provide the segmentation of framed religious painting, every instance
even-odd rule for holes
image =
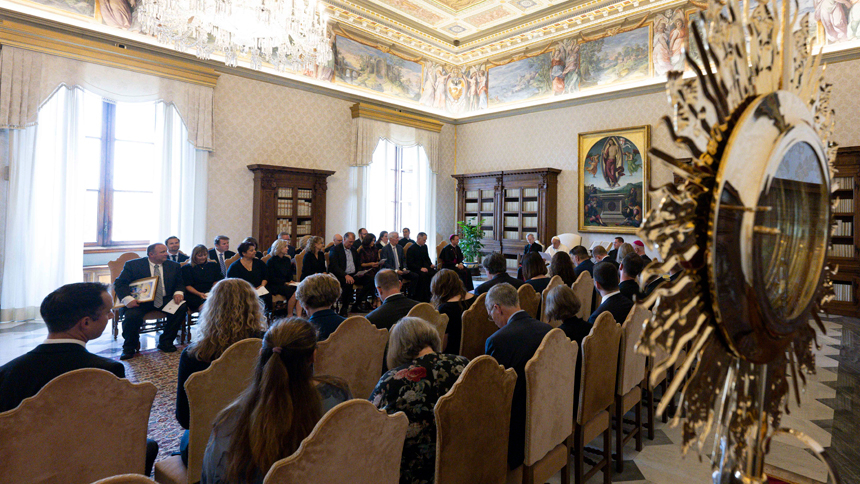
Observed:
[[[639,228],[648,209],[647,193],[649,168],[648,153],[650,146],[650,125],[579,134],[578,145],[579,191],[578,214],[580,232],[600,232],[618,234],[634,234]]]

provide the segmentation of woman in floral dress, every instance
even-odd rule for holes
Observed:
[[[370,400],[374,405],[390,414],[402,411],[408,416],[409,422],[401,463],[400,484],[434,483],[436,438],[436,428],[434,412],[436,401],[450,390],[468,363],[465,357],[441,353],[441,340],[437,330],[429,323],[419,318],[403,317],[393,328],[390,336],[387,363],[390,370],[383,375],[371,395]]]

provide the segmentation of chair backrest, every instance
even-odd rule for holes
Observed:
[[[101,479],[91,484],[157,484],[157,482],[149,478],[139,474],[124,474]]]
[[[334,244],[333,242],[329,242],[324,248],[325,252],[327,253],[331,248]]]
[[[436,246],[437,260],[438,260],[442,250],[443,250],[445,246],[447,246],[449,242],[445,240],[443,240]]]
[[[316,374],[337,377],[346,381],[354,398],[368,399],[382,373],[382,367],[389,330],[379,329],[362,316],[354,316],[344,320],[327,339],[318,343],[314,365]]]
[[[229,258],[225,259],[225,267],[229,269],[230,266],[235,262],[241,258],[241,254],[236,253],[238,254],[235,254]]]
[[[302,270],[303,260],[307,252],[303,251],[298,254],[295,257],[296,273],[299,279],[301,276]]]
[[[582,238],[580,235],[571,233],[565,233],[557,235],[561,243],[565,246],[570,250],[577,246],[582,244]]]
[[[651,316],[651,312],[639,304],[635,304],[629,313],[622,326],[622,335],[619,352],[616,394],[622,396],[629,392],[645,378],[647,357],[637,352],[636,347],[641,335],[645,323]]]
[[[136,259],[139,257],[137,253],[131,252],[126,252],[121,255],[115,260],[109,261],[108,265],[110,272],[110,295],[115,298],[114,285],[115,281],[122,271],[125,263],[130,260]]]
[[[536,292],[531,284],[522,284],[517,291],[520,308],[528,313],[530,317],[537,319],[540,317],[539,313],[541,302],[541,296]]]
[[[492,357],[483,355],[471,360],[449,392],[438,399],[434,410],[437,428],[435,474],[435,482],[449,484],[498,484],[507,482],[507,451],[512,398],[517,376],[513,369],[505,369]]]
[[[149,382],[134,384],[105,370],[88,368],[75,370],[59,376],[48,383],[34,396],[24,400],[17,408],[0,414],[0,453],[3,457],[0,483],[47,482],[62,482],[66,484],[87,484],[105,477],[131,473],[143,474],[146,451],[146,440],[149,416],[156,391],[156,386]]]
[[[470,308],[465,311],[462,316],[462,322],[460,354],[471,360],[485,353],[485,344],[487,339],[499,329],[495,323],[489,320],[487,311],[485,305],[486,294],[481,294],[475,301]]]
[[[618,354],[622,331],[620,326],[615,321],[612,315],[607,311],[600,315],[595,322],[589,334],[583,339],[582,348],[582,364],[580,382],[580,391],[577,416],[577,423],[583,424],[589,421],[600,412],[604,410],[614,402]]]
[[[556,275],[551,278],[551,279],[546,288],[542,291],[541,298],[541,310],[540,321],[550,324],[554,327],[558,327],[561,323],[561,321],[550,321],[546,311],[547,306],[546,299],[550,290],[564,284],[563,280],[560,276]]]
[[[188,483],[200,481],[204,452],[210,436],[213,422],[219,413],[231,403],[245,390],[252,379],[255,367],[262,345],[262,340],[258,338],[249,338],[233,344],[205,370],[192,374],[184,384],[189,404],[190,415],[187,476],[189,476]]]
[[[419,303],[411,309],[407,315],[409,317],[418,317],[432,324],[437,330],[439,332],[440,338],[444,338],[448,323],[448,315],[439,313],[430,303]]]
[[[575,377],[578,348],[577,342],[569,340],[561,329],[555,328],[546,335],[532,358],[526,363],[525,370],[527,401],[525,452],[525,465],[533,465],[570,436],[573,431],[572,413],[574,406]]]
[[[265,263],[266,262],[273,256],[271,253],[269,253],[265,255],[261,258],[261,261]]]
[[[183,267],[191,263],[189,261],[185,261],[180,263],[179,263],[181,267]]]
[[[408,242],[408,243],[404,245],[403,250],[404,254],[404,258],[406,258],[407,252],[414,244],[413,242]]]
[[[399,480],[401,458],[409,420],[402,411],[391,415],[378,409],[367,400],[353,399],[338,405],[324,415],[294,454],[275,463],[264,478],[264,484],[320,483],[381,484],[397,484]]]
[[[592,305],[594,288],[592,275],[587,271],[583,271],[572,286],[572,288],[580,303],[580,309],[576,316],[587,320],[590,316],[592,312]]]

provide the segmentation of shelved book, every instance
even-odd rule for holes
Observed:
[[[849,177],[835,177],[834,180],[836,184],[838,189],[853,189],[853,178]]]
[[[832,244],[829,254],[832,257],[836,257],[849,258],[854,257],[854,245],[848,244]]]
[[[842,284],[834,281],[833,288],[834,292],[836,301],[847,302],[853,302],[853,296],[852,298],[853,288],[853,284]]]
[[[849,213],[854,211],[854,199],[838,199],[835,211],[839,213]]]
[[[836,220],[833,236],[853,236],[853,222],[848,222],[840,220]]]

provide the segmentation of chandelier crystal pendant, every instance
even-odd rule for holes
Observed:
[[[143,32],[156,37],[159,42],[172,45],[181,52],[193,50],[198,58],[209,60],[213,53],[223,53],[227,66],[236,67],[240,56],[249,56],[251,69],[260,69],[265,60],[281,71],[291,68],[298,70],[312,70],[333,60],[327,28],[327,16],[324,11],[325,6],[316,0],[143,0],[138,12]]]

